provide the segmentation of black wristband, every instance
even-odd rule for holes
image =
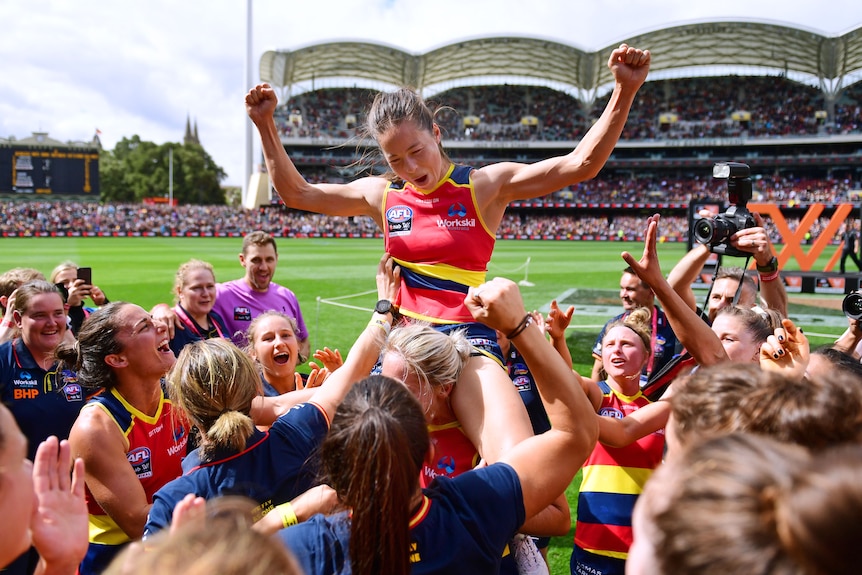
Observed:
[[[533,318],[532,314],[527,313],[517,327],[510,333],[506,337],[511,340],[521,334],[532,322]]]
[[[777,257],[773,255],[772,257],[767,265],[763,266],[756,264],[756,270],[760,273],[770,273],[778,271],[779,267]]]

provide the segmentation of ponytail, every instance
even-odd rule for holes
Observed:
[[[259,395],[259,376],[250,358],[229,341],[221,338],[215,338],[194,342],[185,346],[180,353],[175,364],[167,376],[168,395],[202,432],[200,449],[202,461],[208,461],[217,449],[227,449],[238,452],[242,450],[255,428],[250,413],[252,400]]]
[[[321,459],[324,474],[343,502],[352,508],[350,555],[353,574],[370,575],[384,572],[397,575],[410,574],[410,537],[409,522],[414,498],[419,491],[419,475],[429,444],[429,436],[419,403],[403,385],[388,377],[372,376],[356,384],[338,408],[330,431],[322,446]]]

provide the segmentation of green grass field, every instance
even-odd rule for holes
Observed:
[[[48,276],[55,265],[67,259],[93,268],[94,283],[100,286],[112,301],[128,300],[148,309],[158,302],[172,302],[171,290],[177,265],[191,258],[205,259],[214,266],[217,280],[226,281],[243,275],[237,257],[242,242],[237,238],[5,238],[0,241],[0,270],[18,266],[34,267]],[[577,370],[588,373],[593,363],[589,352],[602,323],[620,311],[617,297],[620,274],[625,265],[619,253],[626,249],[637,255],[642,251],[642,244],[616,242],[499,241],[489,268],[489,277],[500,276],[531,284],[521,288],[527,307],[546,311],[553,298],[577,308],[568,339]],[[376,298],[375,271],[383,249],[383,240],[278,239],[279,263],[275,280],[296,292],[311,336],[312,349],[327,346],[346,352],[367,321]],[[825,297],[796,296],[789,315],[807,331],[813,345],[824,344],[841,333],[847,324],[840,311],[807,305]],[[572,537],[553,538],[549,554],[554,574],[567,573]],[[658,252],[666,273],[684,253],[685,245],[661,244]],[[578,476],[569,491],[569,502],[576,504]],[[832,252],[826,252],[814,267],[821,270]],[[841,294],[825,298],[840,302]],[[699,303],[706,293],[699,292]]]

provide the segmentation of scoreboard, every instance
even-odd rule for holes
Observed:
[[[29,196],[41,195],[58,196],[77,196],[99,198],[98,150],[94,148],[56,147],[36,147],[7,145],[0,145],[0,194],[6,195]]]

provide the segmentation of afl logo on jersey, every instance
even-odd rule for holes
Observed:
[[[148,447],[138,447],[127,453],[127,458],[139,479],[147,478],[153,475],[152,470],[151,453]]]
[[[600,409],[599,414],[600,416],[611,417],[618,419],[622,419],[624,417],[623,413],[619,410],[614,408],[608,407]]]
[[[75,401],[81,401],[84,399],[83,392],[81,385],[77,383],[68,383],[62,387],[62,391],[65,396],[66,400],[70,402]]]
[[[409,206],[403,205],[397,205],[389,208],[386,212],[386,217],[389,236],[405,235],[410,234],[412,228],[413,210]]]

